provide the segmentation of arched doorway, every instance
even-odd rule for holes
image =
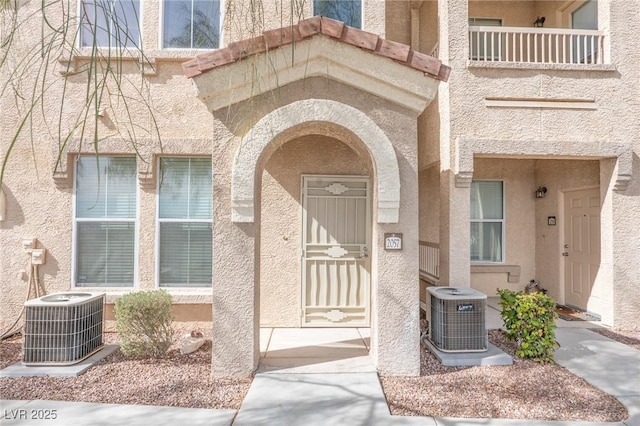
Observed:
[[[371,233],[370,217],[371,203],[370,189],[373,173],[370,159],[350,148],[348,144],[330,136],[309,133],[283,144],[267,159],[262,172],[260,206],[260,325],[264,327],[369,327],[370,301],[370,263],[368,255]]]

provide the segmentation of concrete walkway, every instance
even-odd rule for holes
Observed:
[[[403,417],[390,415],[377,375],[372,372],[350,373],[292,373],[283,368],[277,372],[258,373],[239,412],[231,410],[211,410],[48,401],[0,401],[0,425],[173,425],[181,423],[187,425],[293,425],[309,426],[318,425],[425,425],[460,426],[469,425],[502,426],[538,425],[543,426],[613,425],[640,426],[640,352],[585,329],[577,328],[559,328],[556,332],[560,347],[555,355],[558,363],[621,401],[628,409],[631,417],[624,422],[612,423],[561,422],[546,422],[526,420],[437,418],[429,417]],[[285,338],[279,343],[273,340],[273,332],[262,340],[283,346],[287,340],[291,343],[291,336]],[[55,409],[56,419],[43,420],[31,419],[32,416],[51,414]],[[342,345],[353,346],[359,340],[352,335]],[[280,355],[293,355],[292,348],[281,347]],[[303,369],[315,365],[315,360],[303,361]],[[353,347],[353,359],[359,358],[358,344]],[[329,345],[330,350],[332,343],[326,342],[317,346]]]

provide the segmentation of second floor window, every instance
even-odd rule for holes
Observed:
[[[215,49],[219,47],[220,41],[220,0],[164,0],[163,17],[163,48],[202,49]]]
[[[319,15],[344,22],[346,25],[357,28],[362,28],[362,0],[313,0],[313,15]]]
[[[502,181],[473,181],[471,188],[471,227],[470,231],[471,245],[471,261],[478,262],[503,262],[504,240],[504,194]]]
[[[80,47],[115,48],[136,48],[140,46],[140,0],[81,0],[79,10],[81,23],[80,36]]]

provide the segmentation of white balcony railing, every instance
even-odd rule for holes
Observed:
[[[587,64],[591,65],[604,63],[603,55],[604,35],[603,31],[591,30],[557,29],[481,26],[469,26],[470,59],[476,61],[492,61],[514,63],[581,64]]]
[[[422,278],[435,284],[439,279],[439,245],[435,243],[420,241],[419,244],[419,270],[421,278]]]
[[[429,53],[429,55],[435,58],[439,58],[439,43],[436,43]]]

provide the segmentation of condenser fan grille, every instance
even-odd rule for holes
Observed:
[[[449,291],[430,291],[431,297],[430,338],[435,347],[444,352],[481,352],[488,350],[488,340],[485,322],[486,295],[470,289],[464,289],[464,291],[456,291],[449,286]]]
[[[54,301],[51,295],[37,300],[28,302],[25,306],[24,344],[23,365],[37,365],[48,364],[67,365],[79,362],[103,347],[103,332],[104,294],[96,296],[89,294],[85,297],[69,298],[65,299],[61,297]]]

